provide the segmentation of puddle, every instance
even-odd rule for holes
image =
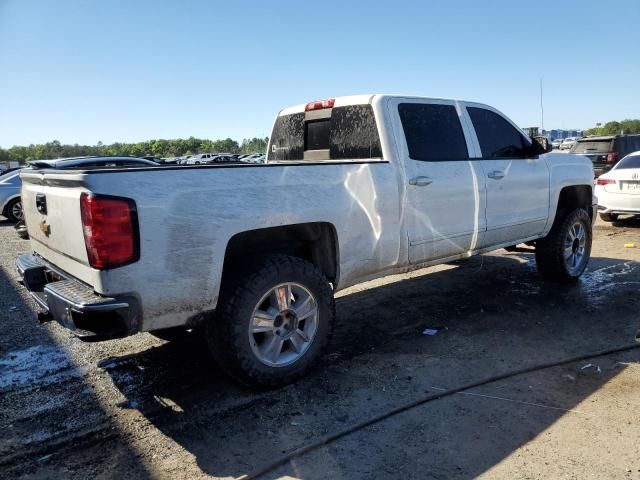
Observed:
[[[586,292],[590,294],[597,294],[617,286],[635,284],[640,284],[640,281],[624,281],[624,278],[618,278],[634,273],[638,268],[638,263],[632,261],[628,261],[621,264],[616,264],[590,271],[584,273],[580,280],[581,285]]]
[[[11,351],[0,357],[0,392],[10,391],[16,388],[21,388],[47,385],[71,377],[77,377],[82,375],[83,371],[73,366],[67,352],[55,346],[39,345],[21,350]]]
[[[597,305],[604,301],[614,288],[618,288],[628,285],[640,285],[640,281],[632,280],[632,278],[637,278],[637,271],[640,264],[633,261],[628,261],[621,264],[616,264],[590,271],[585,272],[580,279],[580,286],[582,290],[587,296],[592,305]]]

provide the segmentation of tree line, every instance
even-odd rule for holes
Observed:
[[[240,143],[230,138],[218,140],[200,139],[193,137],[187,139],[158,139],[134,143],[122,143],[118,142],[106,145],[99,141],[96,145],[62,144],[56,140],[43,144],[32,144],[28,146],[16,146],[6,149],[0,148],[0,161],[17,161],[23,163],[27,161],[39,159],[50,159],[81,156],[101,155],[118,156],[139,156],[173,157],[203,153],[214,153],[218,152],[235,153],[252,153],[265,152],[268,144],[268,137],[260,138],[243,139]],[[620,121],[610,121],[602,126],[598,126],[584,131],[582,135],[609,135],[622,133],[629,134],[640,134],[640,119],[627,119]]]
[[[623,133],[626,134],[640,134],[640,119],[627,119],[620,121],[611,121],[604,124],[604,126],[597,126],[583,132],[583,136],[594,135],[611,135]]]
[[[200,139],[193,137],[186,139],[159,139],[133,143],[122,143],[118,142],[106,145],[99,141],[96,145],[63,144],[56,140],[43,144],[32,144],[28,146],[16,146],[6,149],[0,148],[0,161],[17,161],[23,163],[30,160],[51,159],[82,156],[104,155],[113,156],[129,156],[140,157],[144,156],[169,157],[175,157],[200,153],[259,153],[266,152],[269,137],[245,139],[240,143],[230,138],[220,140]]]

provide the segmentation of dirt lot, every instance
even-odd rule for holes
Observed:
[[[504,251],[385,279],[340,294],[337,305],[338,319],[344,326],[344,334],[324,360],[322,368],[299,383],[277,391],[256,394],[240,388],[219,372],[196,337],[168,343],[145,334],[106,343],[83,343],[55,324],[39,325],[34,317],[35,306],[16,282],[13,265],[16,255],[29,250],[29,243],[19,239],[9,224],[0,220],[0,317],[3,329],[0,348],[0,478],[235,478],[264,466],[292,450],[394,408],[426,396],[516,370],[632,344],[640,322],[640,248],[624,248],[628,241],[640,246],[640,220],[626,219],[614,225],[597,224],[590,270],[577,285],[565,286],[543,283],[537,275],[531,248],[512,253]],[[538,370],[456,393],[395,415],[296,458],[262,478],[346,479],[371,478],[640,478],[640,350],[635,349]],[[425,327],[439,330],[432,336],[422,334]]]

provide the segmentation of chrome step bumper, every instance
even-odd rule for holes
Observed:
[[[133,296],[111,297],[96,294],[91,287],[57,269],[37,255],[26,254],[17,258],[16,267],[25,287],[44,311],[39,317],[45,320],[55,320],[63,326],[71,330],[78,336],[88,340],[97,340],[122,337],[138,332],[139,312],[137,299]]]

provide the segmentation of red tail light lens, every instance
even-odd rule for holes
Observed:
[[[305,111],[309,111],[322,109],[333,108],[333,107],[335,103],[335,99],[328,99],[324,100],[316,101],[308,103],[307,103],[305,107]]]
[[[612,179],[608,179],[598,178],[596,181],[596,185],[602,185],[615,184],[616,182],[616,181]]]
[[[618,157],[618,153],[617,151],[613,151],[607,155],[607,162],[608,164],[612,164],[616,162]]]
[[[87,194],[82,192],[80,201],[81,207],[81,214],[86,248],[90,266],[97,269],[106,269],[113,268],[134,262],[139,258],[139,244],[137,215],[134,201],[129,199]]]

